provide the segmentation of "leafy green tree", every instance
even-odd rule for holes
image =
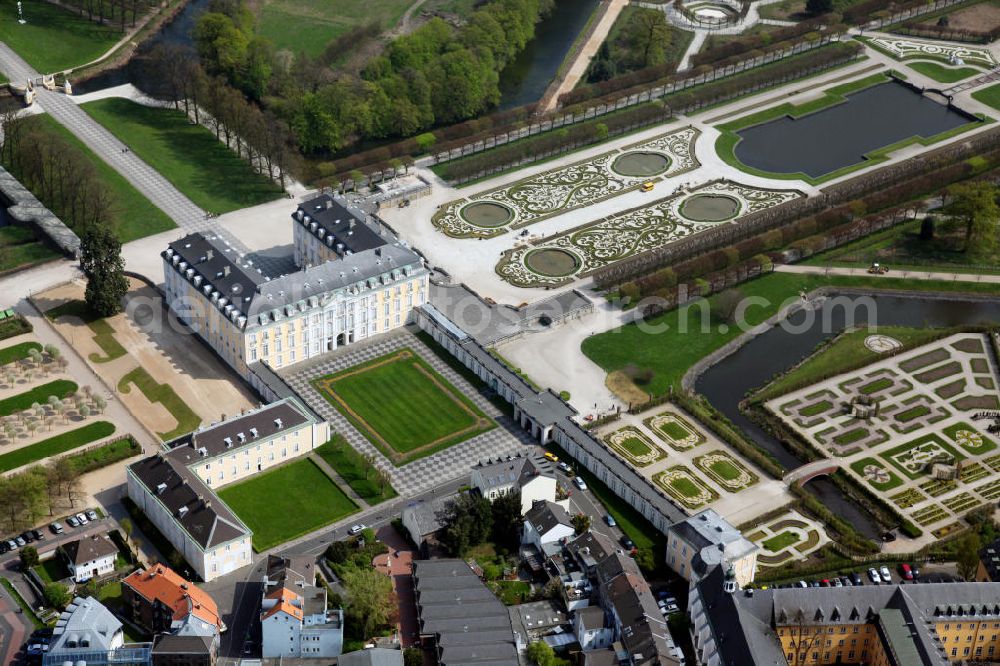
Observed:
[[[326,556],[333,564],[342,564],[348,560],[350,556],[350,548],[346,542],[342,541],[333,541],[328,547],[326,551]]]
[[[246,59],[249,42],[247,35],[239,29],[232,19],[225,14],[217,12],[205,12],[197,21],[194,31],[195,42],[200,58],[210,73],[227,75],[233,82],[237,81]]]
[[[459,496],[444,509],[442,534],[441,540],[451,553],[457,556],[462,556],[472,547],[485,541],[492,531],[492,511],[490,501],[478,495],[466,493]]]
[[[578,513],[572,516],[571,522],[577,535],[581,534],[589,529],[591,525],[591,520],[590,516],[584,513]]]
[[[556,659],[555,653],[552,647],[543,641],[539,640],[529,644],[527,650],[527,655],[530,660],[538,666],[554,666]]]
[[[124,262],[121,255],[121,243],[113,231],[105,226],[95,224],[88,227],[81,238],[80,255],[80,265],[88,281],[85,293],[85,299],[91,313],[99,317],[111,316],[121,311],[123,300],[128,290],[128,282],[124,274]]]
[[[523,517],[521,513],[521,492],[517,491],[502,495],[494,500],[491,505],[492,537],[493,542],[499,547],[512,551],[516,549],[520,542],[520,537],[523,524]]]
[[[423,666],[423,654],[420,649],[411,647],[403,650],[403,660],[404,666]]]
[[[980,536],[974,532],[970,532],[959,538],[956,547],[956,561],[958,574],[966,581],[973,581],[979,564]]]
[[[734,287],[726,289],[717,295],[711,302],[711,312],[713,316],[719,320],[729,323],[735,323],[735,316],[740,304],[744,298],[744,293],[738,288]]]
[[[811,15],[816,16],[832,12],[834,7],[833,4],[833,0],[807,0],[806,7],[806,12]]]
[[[39,564],[39,555],[37,549],[33,546],[27,545],[20,550],[19,555],[22,568],[25,571],[30,568]]]
[[[66,585],[56,582],[47,584],[43,590],[43,596],[46,603],[51,607],[61,609],[68,605],[72,597]]]
[[[396,606],[395,597],[389,577],[370,569],[350,569],[342,572],[342,581],[347,594],[347,605],[346,612],[354,618],[366,636],[371,636],[381,627],[387,625]]]
[[[996,187],[987,181],[974,181],[955,185],[948,190],[953,199],[948,209],[953,216],[965,224],[965,242],[964,251],[974,254],[991,255],[996,245],[997,231],[997,222],[1000,217],[1000,209],[996,202]]]

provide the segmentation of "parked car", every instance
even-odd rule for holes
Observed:
[[[836,578],[836,577],[832,579],[831,584],[832,587],[843,587],[843,583],[840,579],[841,578]]]
[[[883,566],[878,570],[884,583],[888,584],[892,582],[891,574],[887,566]]]
[[[807,588],[810,586],[803,580],[801,580],[796,583],[796,587],[801,588]]]
[[[69,526],[75,528],[81,525],[78,519],[74,516],[69,516],[66,521]]]
[[[671,603],[666,606],[663,610],[668,614],[679,612],[679,608],[676,603]]]
[[[31,543],[36,540],[33,534],[30,530],[27,530],[19,536],[27,543]]]
[[[38,529],[32,529],[31,532],[37,541],[38,540],[44,540],[45,536],[43,532],[42,532]]]
[[[629,551],[635,549],[635,545],[633,541],[626,536],[624,536],[619,540],[622,546]]]
[[[50,524],[49,528],[52,533],[57,535],[63,533],[64,529],[62,525],[58,521]]]
[[[572,472],[572,468],[565,462],[559,462],[557,466],[559,470],[566,474],[570,474]]]
[[[920,575],[920,571],[918,567],[914,564],[911,568],[911,572],[914,579],[914,580],[919,579]]]
[[[863,580],[861,574],[858,572],[853,572],[849,575],[854,586],[859,586],[863,585]]]
[[[608,526],[615,527],[617,524],[613,516],[609,514],[606,514],[604,518],[604,519]]]
[[[78,520],[81,525],[85,525],[89,523],[89,520],[85,514],[81,512],[75,515],[76,519]]]
[[[0,554],[4,554],[10,551],[11,549],[8,542],[4,541],[0,542]]]
[[[873,584],[878,584],[882,581],[878,571],[874,568],[870,568],[867,573],[869,577]]]
[[[8,551],[13,551],[17,549],[18,547],[15,541],[16,540],[10,539],[12,540],[7,540],[5,543],[8,548]]]
[[[844,587],[849,587],[853,586],[853,583],[850,578],[846,576],[841,576],[840,579]]]
[[[356,535],[363,531],[367,527],[363,524],[356,524],[351,527],[348,531],[348,535]]]
[[[86,511],[86,515],[89,520],[94,521],[98,521],[99,517],[98,513],[93,509]]]
[[[574,484],[582,491],[586,491],[588,489],[585,481],[580,477],[578,476],[573,479]]]
[[[559,462],[559,458],[554,454],[550,452],[546,451],[543,455],[547,459],[553,462]]]
[[[19,536],[14,539],[14,540],[18,548],[24,547],[26,544],[25,540],[20,536]]]
[[[910,565],[906,563],[902,563],[900,567],[901,572],[903,579],[908,580],[913,580],[914,577]]]

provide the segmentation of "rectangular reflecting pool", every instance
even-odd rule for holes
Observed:
[[[814,178],[863,162],[866,154],[912,137],[929,138],[973,121],[973,117],[929,98],[898,82],[890,81],[848,95],[846,101],[798,118],[787,116],[737,131],[740,139],[735,148],[735,156],[746,166],[773,173],[804,173]]]

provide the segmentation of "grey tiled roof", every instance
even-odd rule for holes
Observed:
[[[572,526],[571,518],[565,509],[561,505],[548,501],[536,503],[525,515],[525,521],[531,524],[539,535],[543,535],[559,525],[568,526]]]
[[[369,220],[364,212],[350,205],[344,200],[325,193],[302,203],[292,215],[293,220],[305,228],[322,243],[335,250],[339,244],[346,251],[356,253],[382,246],[394,240],[387,231],[384,238]]]
[[[121,630],[123,625],[110,611],[93,597],[76,597],[60,615],[55,627],[49,654],[56,655],[62,652],[75,650],[98,651],[109,651],[112,647],[112,642],[117,632]]]
[[[408,524],[411,520],[416,524],[418,532],[417,536],[421,537],[432,534],[443,527],[443,517],[451,498],[437,498],[429,501],[421,500],[411,503],[402,510]]]
[[[118,548],[106,535],[102,534],[72,541],[61,546],[67,557],[74,565],[80,565],[107,556],[114,555],[118,552]]]
[[[480,462],[476,467],[483,481],[482,491],[513,484],[520,487],[535,477],[543,475],[555,478],[551,463],[541,456],[534,456],[518,454],[507,459],[498,459],[492,462]]]

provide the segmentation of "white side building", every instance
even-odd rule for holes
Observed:
[[[328,609],[326,588],[313,585],[314,567],[308,558],[286,558],[269,555],[263,589],[260,612],[262,635],[262,654],[263,658],[308,659],[328,659],[339,656],[343,649],[343,613],[341,609]]]
[[[522,538],[522,543],[534,545],[541,552],[546,545],[558,543],[562,540],[571,538],[575,533],[569,514],[562,506],[551,502],[542,502],[532,507],[525,515]]]
[[[115,563],[119,548],[105,535],[95,535],[66,543],[60,547],[71,575],[76,583],[84,583],[94,577],[99,577],[112,573],[115,569]]]

